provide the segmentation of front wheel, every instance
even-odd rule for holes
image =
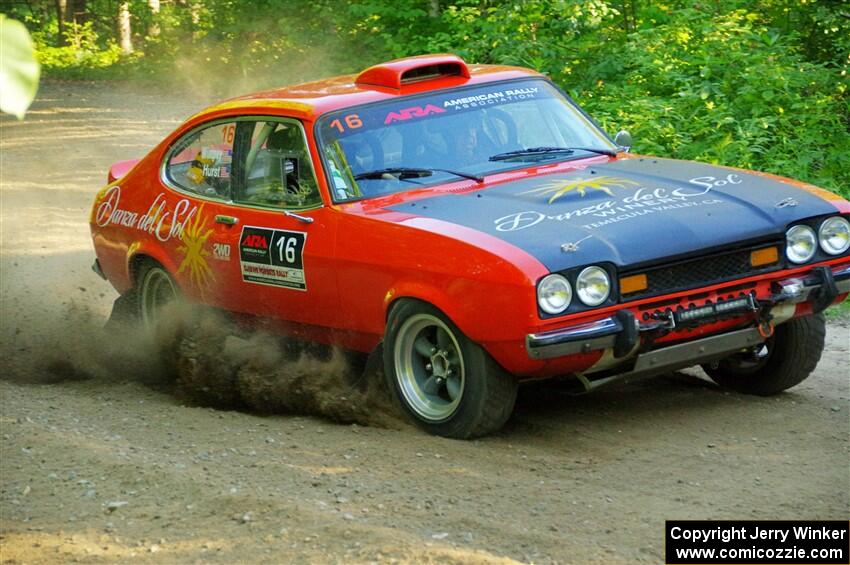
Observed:
[[[513,409],[517,391],[516,379],[508,374],[479,346],[470,340],[443,314],[434,307],[418,301],[406,299],[394,306],[388,318],[384,346],[384,365],[389,387],[395,394],[403,408],[417,424],[432,434],[455,438],[469,438],[485,435],[499,429],[508,419]]]
[[[721,386],[744,393],[765,396],[776,394],[794,386],[806,379],[816,367],[824,348],[826,327],[823,313],[793,319],[776,327],[775,332],[763,345],[750,352],[736,354],[719,361],[701,365],[709,377]]]

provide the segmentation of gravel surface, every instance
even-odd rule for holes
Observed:
[[[785,394],[766,399],[722,392],[697,369],[577,398],[546,388],[522,390],[515,415],[500,434],[470,443],[430,437],[402,422],[371,396],[385,416],[368,425],[335,423],[323,417],[199,407],[174,394],[150,360],[151,344],[101,329],[115,292],[88,269],[93,258],[87,226],[90,203],[113,161],[139,156],[206,101],[108,85],[47,82],[24,123],[2,117],[2,213],[0,267],[0,352],[4,367],[0,372],[0,556],[2,563],[105,562],[365,562],[369,561],[591,563],[662,563],[664,519],[848,519],[850,515],[850,384],[847,323],[830,320],[825,354],[814,376]],[[332,401],[307,410],[331,417],[361,398],[339,388],[337,360],[297,366],[315,373]],[[273,408],[282,413],[294,407],[284,402]]]

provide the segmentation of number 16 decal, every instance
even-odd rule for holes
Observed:
[[[297,232],[249,226],[244,226],[240,238],[240,262],[243,282],[270,285],[299,290],[306,290],[306,279],[303,262],[303,255],[307,234],[303,232]]]

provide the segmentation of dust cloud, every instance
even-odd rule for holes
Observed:
[[[262,330],[237,326],[221,313],[196,305],[176,304],[166,308],[159,323],[151,330],[134,321],[113,318],[105,324],[104,315],[84,303],[70,300],[61,308],[46,310],[25,301],[3,305],[3,315],[16,327],[0,341],[0,351],[5,367],[0,378],[23,383],[54,384],[69,380],[95,379],[116,382],[135,381],[169,390],[181,400],[191,404],[272,414],[293,414],[318,416],[337,423],[397,428],[402,425],[378,371],[365,371],[364,359],[334,348],[303,344]]]
[[[180,315],[179,344],[173,355],[177,377],[177,394],[201,404],[222,407],[245,407],[257,412],[317,415],[338,423],[396,427],[400,424],[380,374],[367,368],[360,358],[346,355],[338,349],[302,344],[262,330],[235,327],[220,314],[194,309],[189,313]]]

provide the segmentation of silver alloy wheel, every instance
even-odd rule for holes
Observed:
[[[465,382],[465,367],[461,348],[452,330],[441,319],[429,314],[416,314],[404,321],[398,331],[393,352],[396,377],[400,389],[409,407],[424,419],[433,422],[444,422],[457,410],[463,394]]]
[[[177,291],[171,278],[165,270],[159,267],[153,267],[145,273],[141,288],[141,316],[143,324],[148,327],[152,327],[157,323],[159,311],[163,306],[174,300],[177,296]]]

